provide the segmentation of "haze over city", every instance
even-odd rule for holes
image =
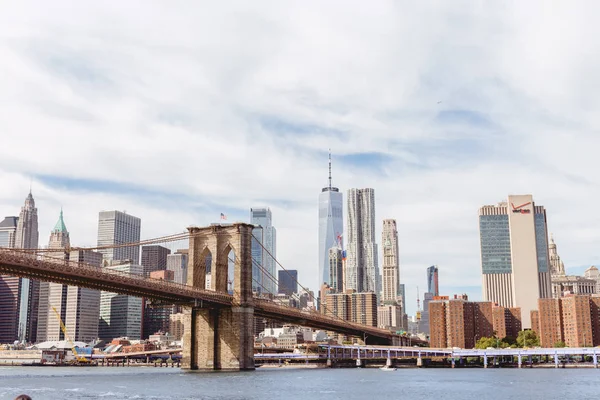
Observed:
[[[595,84],[600,77],[593,40],[597,32],[593,2],[580,11],[571,5],[503,4],[483,6],[457,1],[415,5],[409,2],[377,2],[366,8],[345,6],[350,3],[316,3],[241,2],[229,6],[213,4],[209,13],[201,3],[182,2],[176,11],[168,4],[141,2],[74,3],[66,0],[44,3],[24,1],[0,8],[0,128],[4,142],[0,148],[0,210],[6,215],[17,215],[31,185],[39,212],[40,243],[45,243],[62,207],[73,245],[95,245],[99,210],[125,210],[142,219],[142,239],[184,231],[187,226],[216,223],[223,212],[229,221],[249,221],[250,207],[270,207],[277,232],[277,258],[286,268],[299,270],[299,281],[317,291],[318,194],[327,183],[327,151],[333,150],[333,181],[346,197],[348,188],[375,188],[377,240],[381,239],[381,220],[394,217],[398,224],[401,282],[406,285],[407,313],[416,311],[416,287],[426,288],[425,268],[438,264],[441,293],[467,293],[472,300],[481,299],[481,273],[477,214],[479,206],[505,200],[508,194],[530,193],[547,211],[549,232],[553,232],[568,273],[579,273],[600,261],[597,244],[600,231],[596,205],[600,190],[595,174],[597,149],[600,145]]]

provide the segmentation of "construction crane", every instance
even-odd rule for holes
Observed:
[[[70,343],[72,352],[78,363],[83,363],[87,364],[91,361],[84,357],[79,355],[72,340],[70,338],[67,332],[67,330],[58,312],[55,307],[51,305],[51,307],[55,314],[57,319],[58,319],[61,329],[63,332],[66,340]]]
[[[419,287],[417,285],[417,302],[416,321],[417,333],[419,333],[419,323],[421,319],[421,315],[422,313],[420,303],[419,291]]]

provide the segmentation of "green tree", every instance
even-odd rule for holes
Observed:
[[[487,349],[488,347],[492,347],[496,348],[498,340],[494,337],[481,337],[477,342],[475,348],[478,349]]]
[[[556,348],[562,348],[566,347],[566,346],[565,342],[561,341],[559,341],[554,344],[555,349]]]
[[[534,331],[530,330],[524,330],[519,332],[516,341],[518,346],[522,348],[525,347],[532,347],[539,346],[539,339]]]
[[[516,339],[510,336],[507,336],[502,339],[502,342],[506,344],[506,347],[510,347],[517,344]]]

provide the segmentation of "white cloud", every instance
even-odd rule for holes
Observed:
[[[564,6],[542,2],[489,4],[468,2],[377,2],[368,6],[363,2],[242,2],[208,7],[191,1],[86,3],[72,1],[20,2],[2,6],[0,21],[0,174],[4,185],[0,197],[0,213],[16,215],[26,195],[31,175],[40,214],[41,242],[45,241],[62,204],[74,244],[94,244],[99,209],[123,209],[142,218],[145,237],[174,233],[190,225],[214,222],[223,208],[235,219],[247,218],[250,206],[271,206],[278,231],[278,258],[286,267],[300,269],[300,280],[317,289],[317,196],[326,179],[326,148],[334,148],[334,183],[344,191],[351,187],[375,187],[378,218],[398,218],[403,275],[411,312],[415,308],[416,286],[425,287],[425,267],[438,263],[442,290],[450,294],[455,288],[480,285],[477,207],[499,201],[509,193],[532,193],[548,210],[549,223],[567,266],[599,263],[597,198],[600,193],[596,163],[599,144],[596,87],[600,79],[593,38],[598,35],[596,4],[588,1]],[[337,156],[358,153],[384,154],[391,158],[376,168],[343,161]],[[90,179],[119,183],[118,189],[106,190],[108,183],[89,185]],[[79,188],[64,184],[66,179],[89,183]],[[132,186],[140,192],[138,196],[123,188]]]

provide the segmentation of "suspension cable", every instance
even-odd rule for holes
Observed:
[[[301,287],[312,299],[314,303],[315,300],[314,297],[315,296],[310,294],[310,291],[306,288],[283,266],[259,240],[257,237],[252,234],[252,236],[258,243],[276,263]],[[320,304],[326,312],[329,311],[330,315],[345,322],[350,322],[340,317],[325,305],[324,304]]]

